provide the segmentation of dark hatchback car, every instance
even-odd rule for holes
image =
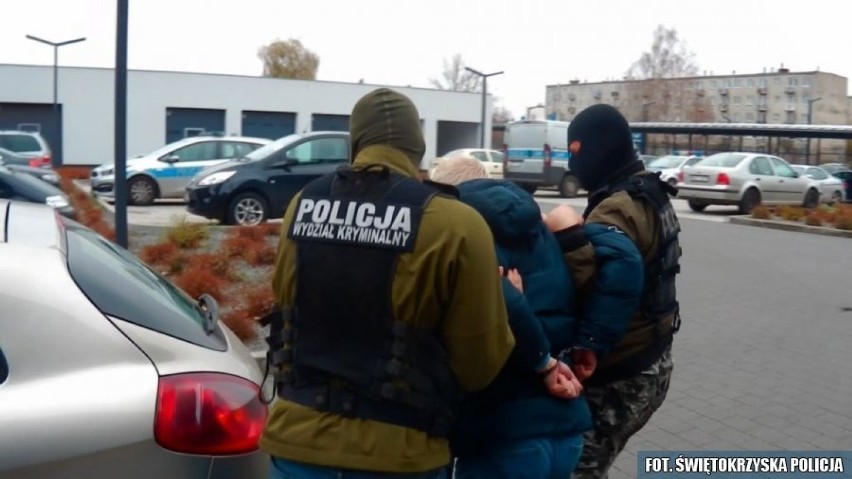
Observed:
[[[18,200],[34,203],[45,204],[52,207],[59,213],[69,218],[74,219],[76,215],[74,208],[70,204],[66,195],[56,187],[29,174],[15,171],[0,165],[0,199]]]
[[[217,220],[225,224],[256,225],[270,218],[280,218],[292,198],[310,181],[349,163],[349,135],[345,132],[312,132],[286,136],[256,150],[241,158],[208,168],[197,174],[189,183],[186,190],[187,209],[190,213]]]

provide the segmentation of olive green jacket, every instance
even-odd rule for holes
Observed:
[[[502,368],[514,345],[514,339],[509,328],[492,236],[486,223],[476,211],[457,200],[436,195],[425,208],[413,252],[401,254],[392,286],[392,300],[395,317],[422,327],[439,329],[448,353],[449,364],[462,388],[469,391],[481,389],[490,383]],[[371,471],[402,473],[424,472],[447,465],[451,459],[447,441],[409,428],[368,420],[350,419],[277,399],[271,406],[269,419],[261,440],[261,448],[273,456],[312,464]],[[295,303],[297,245],[285,236],[292,219],[298,196],[290,204],[285,214],[272,286],[279,306],[290,307]],[[386,146],[372,145],[361,150],[352,165],[357,168],[372,164],[388,165],[394,172],[413,177],[417,175],[416,167],[402,152]],[[344,285],[329,285],[329,300],[333,300],[333,289]]]

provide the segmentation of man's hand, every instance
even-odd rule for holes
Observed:
[[[575,211],[571,206],[562,204],[555,208],[544,217],[544,222],[550,231],[559,231],[578,225],[583,224],[583,217]]]
[[[513,268],[508,270],[508,273],[502,266],[498,266],[499,275],[503,276],[505,275],[510,282],[518,291],[523,292],[523,283],[522,278],[518,270]]]
[[[597,359],[596,355],[592,350],[586,349],[579,349],[571,352],[571,358],[573,365],[573,372],[579,381],[584,381],[590,377],[595,371],[597,364]]]
[[[577,398],[582,393],[583,387],[567,365],[552,358],[543,376],[543,380],[548,391],[551,395],[558,398],[569,399]]]

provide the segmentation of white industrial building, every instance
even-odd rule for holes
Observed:
[[[127,117],[127,152],[129,157],[142,155],[176,139],[206,132],[276,138],[295,132],[323,130],[345,130],[352,107],[359,98],[380,85],[282,79],[229,75],[133,70],[128,73]],[[114,70],[99,68],[60,67],[58,78],[58,101],[61,118],[61,146],[57,134],[53,112],[53,68],[49,66],[0,65],[0,130],[19,129],[40,131],[67,165],[94,165],[114,161]],[[420,113],[427,147],[426,160],[457,148],[479,146],[482,99],[480,94],[405,87],[390,87],[412,98]],[[491,109],[486,112],[486,132],[490,130]]]

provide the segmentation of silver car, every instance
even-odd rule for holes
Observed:
[[[835,204],[844,201],[844,188],[843,181],[839,178],[835,177],[824,169],[818,166],[800,165],[790,165],[801,177],[812,179],[819,185],[821,192],[821,202]]]
[[[205,168],[223,163],[231,159],[240,158],[272,141],[263,138],[241,137],[197,136],[182,139],[164,146],[144,156],[127,160],[126,173],[129,205],[149,205],[159,198],[183,199],[184,191],[191,178]],[[100,195],[108,197],[114,196],[114,165],[111,163],[98,166],[91,171],[90,182],[92,191]]]
[[[121,248],[79,224],[61,219],[45,206],[0,200],[0,388],[0,476],[5,479],[28,478],[239,478],[265,477],[267,460],[256,447],[268,411],[258,395],[262,374],[248,351],[227,327],[217,321],[215,301],[205,296],[197,303]]]
[[[731,152],[714,154],[705,158],[694,166],[683,167],[683,182],[678,185],[678,198],[687,200],[690,208],[694,211],[702,211],[709,205],[737,205],[741,214],[749,214],[757,205],[797,204],[812,208],[818,206],[820,199],[820,189],[814,180],[800,177],[787,162],[780,158],[768,154]]]

